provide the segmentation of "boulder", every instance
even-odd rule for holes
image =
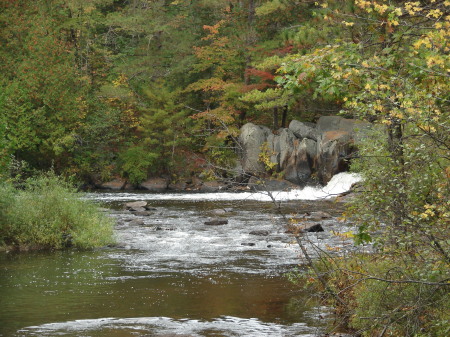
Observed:
[[[280,170],[280,151],[281,153],[280,144],[280,136],[278,135],[270,134],[267,139],[268,149],[270,157],[270,162],[276,164],[276,171],[279,172]]]
[[[221,215],[232,212],[234,210],[231,208],[222,208],[220,209],[216,209],[212,211],[212,213],[217,215]]]
[[[203,182],[200,178],[196,177],[193,177],[188,183],[187,181],[188,186],[187,184],[186,190],[199,190]]]
[[[169,183],[168,188],[169,190],[180,191],[184,191],[187,187],[187,183],[183,181],[177,181],[179,182]]]
[[[268,236],[269,234],[269,232],[265,230],[256,230],[249,232],[249,235],[262,236]]]
[[[126,181],[128,180],[120,179],[114,179],[114,180],[101,184],[100,187],[101,189],[118,190],[128,190],[132,189],[132,185],[131,185]]]
[[[204,182],[200,187],[200,192],[207,192],[211,193],[218,192],[218,191],[226,189],[226,186],[216,181],[206,181],[208,182]]]
[[[282,129],[279,133],[279,146],[280,150],[279,161],[279,166],[281,170],[285,169],[288,163],[288,161],[294,151],[294,143],[296,139],[296,138],[292,131],[288,129]]]
[[[130,220],[129,224],[135,226],[137,226],[144,225],[144,221],[140,219],[135,219],[131,221]]]
[[[289,125],[289,128],[294,134],[297,138],[302,139],[310,139],[316,141],[317,141],[318,137],[318,133],[319,133],[316,127],[316,124],[307,122],[301,122],[293,119]]]
[[[214,226],[223,225],[228,224],[228,220],[223,220],[215,219],[217,220],[212,220],[204,222],[205,225]]]
[[[147,210],[143,207],[136,207],[132,209],[130,209],[128,210],[134,214],[140,212],[144,212]]]
[[[140,211],[145,210],[146,205],[147,207],[147,202],[145,201],[137,201],[133,202],[129,202],[125,204],[125,208],[130,210],[133,211]]]
[[[341,172],[348,171],[350,158],[355,149],[354,148],[351,133],[337,130],[338,131],[326,131],[321,135],[321,139],[318,145],[317,164],[317,171],[319,180],[322,184],[326,184],[334,175]]]
[[[300,146],[305,148],[308,156],[312,161],[317,155],[317,142],[311,139],[305,138],[301,141],[301,142]]]
[[[147,190],[151,192],[163,192],[167,191],[168,187],[168,183],[167,179],[161,178],[151,178],[144,182],[139,185],[140,188],[143,189]]]
[[[301,141],[301,142],[297,139],[294,143],[294,150],[289,159],[286,167],[284,173],[284,178],[290,182],[294,184],[303,186],[307,183],[311,176],[312,172],[312,167],[313,159],[308,153],[308,145],[306,140]]]
[[[259,157],[261,150],[262,146],[267,140],[267,138],[271,133],[270,129],[264,126],[258,126],[251,123],[247,123],[242,127],[240,131],[239,142],[241,146],[241,162],[243,171],[248,174],[260,174],[265,172],[265,168],[263,163],[259,161]]]
[[[353,144],[356,137],[364,130],[370,127],[370,124],[362,121],[351,119],[347,119],[337,116],[321,116],[317,123],[317,130],[319,134],[317,146],[317,154],[315,163],[318,177],[321,183],[325,184],[336,174],[348,170],[349,166],[349,160],[355,150]]]
[[[134,215],[139,216],[150,216],[151,214],[150,212],[146,211],[137,211],[133,213]]]
[[[324,232],[324,230],[321,224],[306,224],[301,226],[302,228],[302,232]]]
[[[319,220],[324,219],[328,219],[332,217],[329,213],[321,211],[315,211],[317,212],[312,212],[310,213],[308,218],[311,219],[317,219]]]

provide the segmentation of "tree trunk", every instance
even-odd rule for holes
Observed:
[[[279,120],[278,107],[275,107],[274,109],[273,107],[273,130],[277,130],[279,129],[278,118]]]
[[[405,191],[406,184],[405,175],[405,163],[403,145],[403,132],[401,122],[397,119],[392,119],[391,123],[388,127],[388,147],[393,163],[393,172],[396,176],[400,189],[397,190],[393,203],[394,209],[393,225],[405,231],[408,230],[403,225],[403,221],[406,217],[405,205],[407,200],[407,197]]]
[[[282,118],[281,122],[281,126],[282,128],[286,128],[287,115],[288,111],[288,107],[287,105],[283,107]]]
[[[255,9],[255,5],[254,0],[248,0],[247,24],[247,33],[245,39],[245,48],[246,56],[245,54],[244,83],[245,87],[250,84],[250,76],[246,70],[250,67],[251,63],[251,58],[249,50],[254,43],[255,38],[254,33],[253,24],[254,26]],[[240,125],[242,125],[244,121],[246,116],[245,110],[240,113],[239,117]]]

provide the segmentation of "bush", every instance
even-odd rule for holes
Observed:
[[[95,205],[85,200],[80,199],[80,195],[67,183],[60,178],[51,173],[34,178],[28,179],[23,190],[15,191],[10,185],[3,183],[0,187],[0,243],[23,248],[45,248],[60,249],[72,246],[80,248],[91,248],[108,244],[113,241],[112,221],[100,212]]]
[[[150,170],[155,167],[159,156],[157,153],[150,152],[146,150],[143,146],[132,146],[121,153],[120,157],[122,164],[122,175],[128,178],[131,184],[137,185],[146,179]]]
[[[335,297],[325,291],[320,283],[314,280],[312,284],[316,286],[325,296],[327,304],[332,304],[335,309],[336,319],[341,328],[352,330],[357,336],[409,336],[413,337],[431,336],[435,337],[448,336],[450,332],[450,298],[446,281],[449,275],[447,265],[440,263],[436,263],[432,265],[422,265],[416,256],[408,256],[397,254],[375,253],[377,254],[354,254],[347,258],[329,257],[321,259],[315,262],[315,266],[327,280],[327,284],[332,292],[338,295],[342,302],[336,301]],[[310,272],[306,277],[315,277],[314,273]]]

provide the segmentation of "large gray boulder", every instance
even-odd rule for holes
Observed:
[[[270,134],[267,139],[268,149],[270,157],[270,162],[276,165],[276,171],[279,172],[280,170],[280,154],[281,150],[280,145],[280,139],[279,135]]]
[[[317,165],[317,173],[319,180],[322,184],[326,184],[335,174],[349,170],[349,162],[355,151],[354,140],[361,136],[367,129],[371,127],[371,124],[363,121],[352,119],[347,119],[337,116],[321,116],[317,123],[317,130],[320,132],[318,140],[316,163]]]
[[[306,138],[312,140],[317,141],[319,132],[318,131],[316,127],[316,124],[307,122],[301,122],[293,119],[289,125],[289,128],[294,134],[297,138],[302,139]]]
[[[280,170],[284,170],[288,164],[288,161],[294,151],[294,143],[296,140],[294,133],[290,130],[286,128],[284,129],[280,129],[279,133],[279,137],[280,155],[279,164]]]
[[[266,142],[268,137],[271,133],[270,129],[264,126],[257,126],[252,123],[248,123],[241,127],[240,133],[239,140],[241,147],[241,162],[243,171],[248,174],[261,174],[265,172],[265,168],[263,163],[259,159],[259,154],[260,156],[262,146]]]
[[[317,171],[319,180],[322,184],[326,184],[335,174],[342,172],[347,171],[349,167],[349,161],[354,151],[353,141],[351,133],[345,131],[338,130],[334,131],[327,131],[322,134],[318,146],[318,154],[316,159],[317,165]]]
[[[295,184],[303,186],[308,182],[311,176],[314,157],[310,156],[308,153],[308,145],[307,138],[301,141],[297,139],[294,145],[294,150],[292,154],[289,158],[288,163],[284,171],[284,178],[289,181]],[[311,153],[313,151],[310,149]]]

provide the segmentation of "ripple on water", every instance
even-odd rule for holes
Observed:
[[[36,326],[31,326],[18,331],[18,334],[24,333],[28,336],[82,336],[88,335],[93,337],[114,336],[146,336],[235,336],[257,337],[272,336],[270,337],[285,336],[296,336],[311,337],[316,336],[316,329],[307,326],[303,323],[296,323],[289,325],[283,325],[271,322],[263,322],[256,318],[242,318],[230,316],[223,316],[218,318],[210,320],[180,319],[174,319],[166,317],[117,318],[107,318],[80,320],[71,321],[59,323],[53,323]]]

